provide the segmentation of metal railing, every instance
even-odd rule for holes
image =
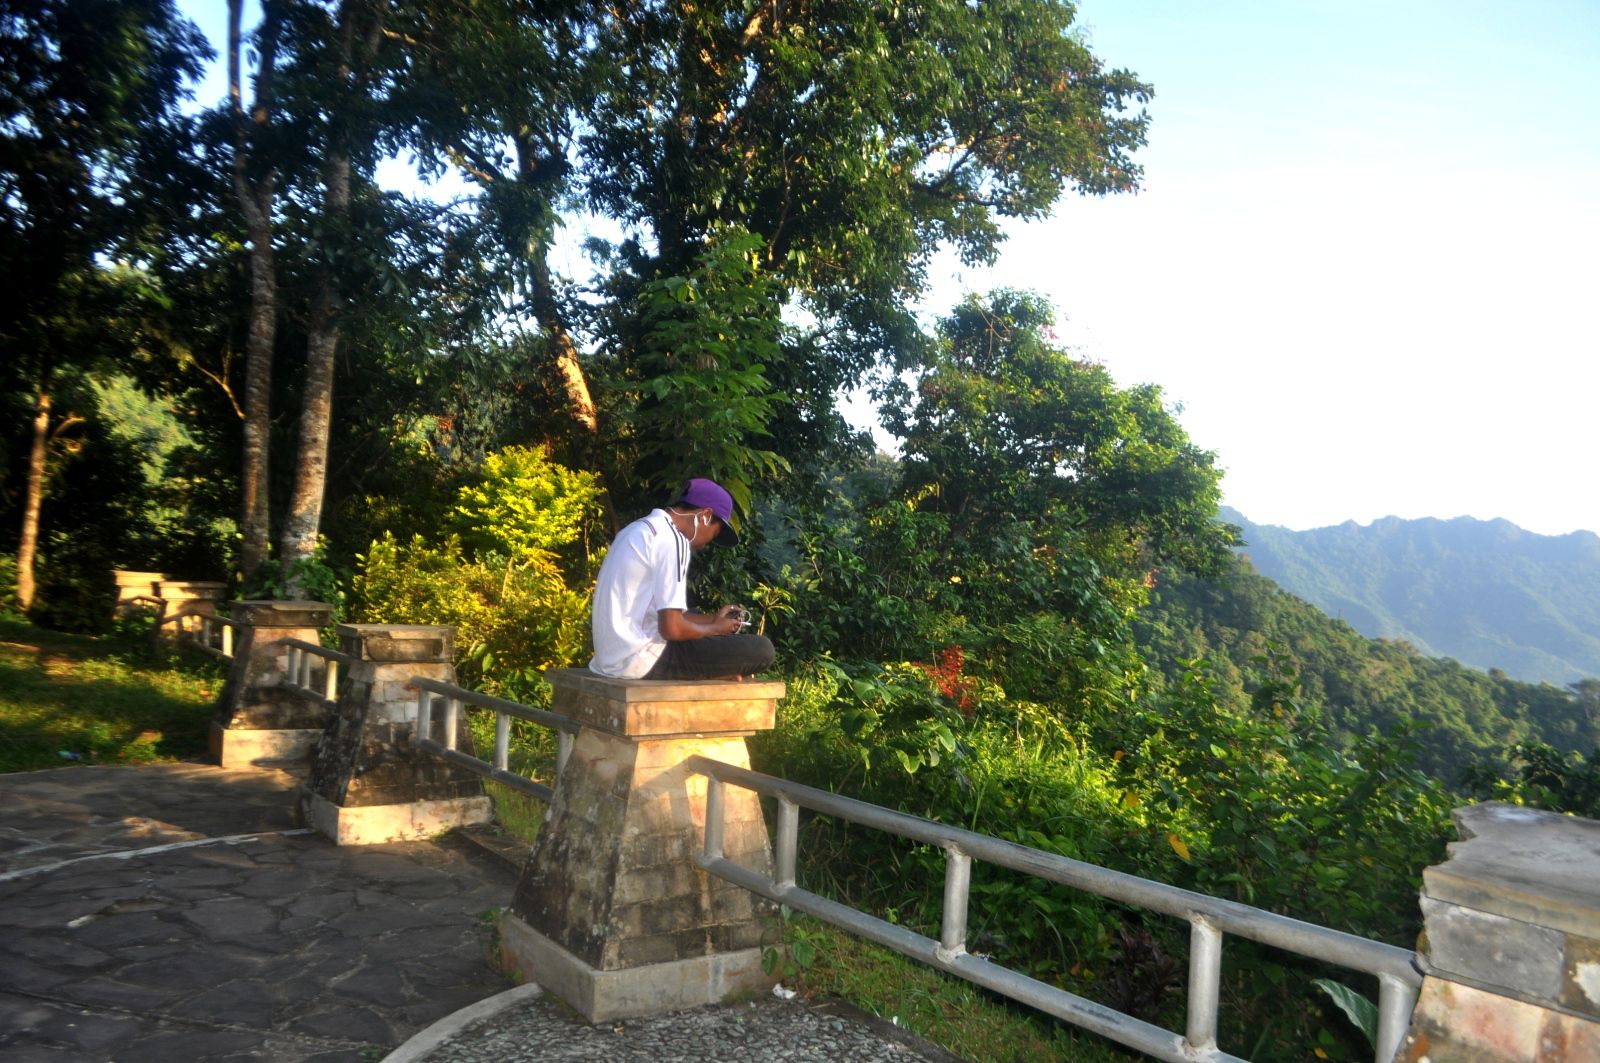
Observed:
[[[548,802],[555,796],[552,788],[509,770],[510,719],[514,717],[552,728],[557,731],[557,775],[564,768],[580,725],[571,718],[422,677],[414,677],[409,684],[418,691],[418,710],[414,745],[478,774]],[[492,764],[457,749],[457,732],[461,704],[475,705],[495,711],[496,716],[494,760]],[[442,728],[444,743],[432,739],[435,700],[443,702]]]
[[[199,614],[200,621],[199,631],[191,634],[190,641],[197,649],[224,659],[233,659],[235,650],[235,631],[247,626],[233,619],[212,614]]]
[[[695,861],[715,876],[1159,1059],[1180,1063],[1239,1060],[1217,1049],[1216,1034],[1223,932],[1377,976],[1380,990],[1376,1060],[1391,1061],[1406,1030],[1421,981],[1412,952],[1364,938],[901,813],[695,755],[686,762],[689,769],[708,778],[704,850]],[[1186,1025],[1182,1036],[966,952],[971,867],[973,859],[1187,920],[1191,926]],[[946,850],[943,919],[937,941],[812,893],[796,886],[798,812],[801,807]],[[729,861],[723,853],[723,785],[734,785],[778,800],[773,877]]]
[[[339,680],[339,666],[356,663],[355,657],[299,639],[284,639],[282,644],[288,648],[287,670],[282,686],[308,700],[316,701],[329,708],[336,708]],[[321,684],[316,684],[315,663],[322,660]]]
[[[198,650],[223,659],[232,659],[234,655],[236,629],[241,629],[247,626],[230,618],[209,613],[191,612],[163,616],[166,604],[163,600],[147,596],[135,596],[127,601],[142,605],[153,605],[158,615],[157,628],[176,623],[176,636]]]

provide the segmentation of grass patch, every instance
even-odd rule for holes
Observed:
[[[13,618],[0,617],[0,772],[36,770],[78,763],[128,763],[191,758],[206,752],[208,724],[226,672],[222,663],[198,655],[160,655],[137,635],[81,636],[49,631]]]
[[[1099,1037],[1012,1004],[973,985],[804,916],[797,916],[808,939],[818,946],[815,960],[799,979],[800,988],[811,998],[839,998],[927,1039],[974,1063],[1093,1063],[1097,1061],[1126,1061],[1135,1057]]]
[[[537,838],[542,827],[547,807],[546,803],[540,799],[491,779],[484,779],[485,792],[492,798],[495,822],[509,834],[530,847]]]

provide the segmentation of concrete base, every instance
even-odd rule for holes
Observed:
[[[599,971],[536,931],[511,911],[504,911],[499,924],[501,962],[508,972],[547,988],[592,1023],[642,1017],[723,1002],[736,997],[770,991],[775,979],[763,972],[759,947],[610,971]]]
[[[210,727],[209,746],[211,756],[223,768],[234,769],[264,766],[278,767],[287,762],[307,762],[323,734],[323,728],[277,729],[251,729],[225,728],[213,720]]]
[[[416,801],[411,803],[357,807],[338,806],[303,785],[300,790],[300,808],[304,822],[339,845],[362,845],[427,839],[462,826],[483,824],[493,821],[492,799],[485,796]]]

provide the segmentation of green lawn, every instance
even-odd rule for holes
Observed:
[[[132,632],[100,637],[55,633],[9,617],[0,617],[0,772],[35,770],[77,763],[124,763],[196,757],[206,751],[208,721],[225,673],[223,664],[194,654],[170,655],[154,653],[144,637]]]

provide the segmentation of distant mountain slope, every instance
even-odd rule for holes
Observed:
[[[1363,527],[1354,522],[1306,531],[1256,524],[1225,506],[1221,516],[1244,529],[1245,553],[1259,572],[1367,636],[1404,639],[1426,655],[1448,657],[1482,669],[1498,668],[1522,680],[1566,684],[1584,677],[1600,676],[1600,537],[1585,530],[1558,537],[1530,533],[1505,520],[1383,518]]]
[[[1214,691],[1227,703],[1246,707],[1270,656],[1287,657],[1305,704],[1317,706],[1334,732],[1354,742],[1374,728],[1387,733],[1419,726],[1417,754],[1421,768],[1454,786],[1462,781],[1462,771],[1483,758],[1502,767],[1512,745],[1529,740],[1548,743],[1563,753],[1589,753],[1600,746],[1600,715],[1591,698],[1557,686],[1522,682],[1502,674],[1490,674],[1452,660],[1422,656],[1408,642],[1368,638],[1256,572],[1246,560],[1240,557],[1220,578],[1210,580],[1169,570],[1158,575],[1149,606],[1134,619],[1135,634],[1145,657],[1167,685],[1183,681],[1202,657]]]

